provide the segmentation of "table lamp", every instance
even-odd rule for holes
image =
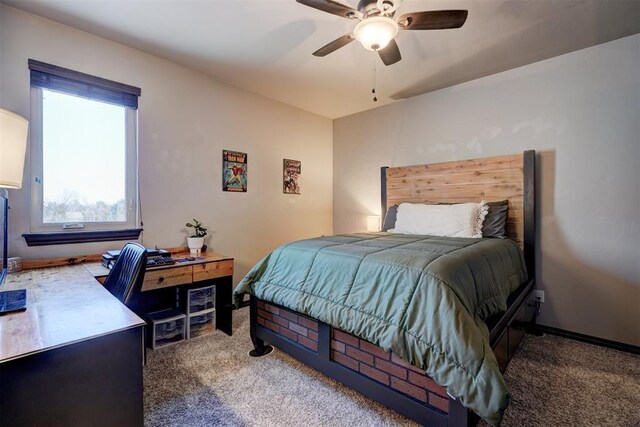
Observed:
[[[5,188],[18,189],[22,188],[22,184],[28,127],[28,121],[24,118],[10,111],[0,108],[0,188]]]
[[[371,215],[367,217],[367,231],[372,232],[376,232],[380,231],[381,216],[377,215]]]
[[[6,194],[6,188],[15,189],[22,189],[22,184],[28,127],[28,121],[20,116],[4,109],[0,108],[0,189]],[[21,288],[16,290],[0,292],[0,308],[2,312],[26,310],[26,290]],[[5,194],[2,217],[2,224],[3,230],[0,231],[1,244],[0,253],[0,284],[2,284],[7,267],[7,208],[6,204],[8,198]]]

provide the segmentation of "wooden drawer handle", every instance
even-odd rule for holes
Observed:
[[[158,280],[158,283],[163,283],[165,279],[164,277],[160,277]]]

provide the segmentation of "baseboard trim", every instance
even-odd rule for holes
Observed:
[[[640,354],[640,347],[633,345],[610,340],[579,333],[543,325],[536,324],[535,328],[541,332],[559,336],[591,344],[609,348],[635,354]]]

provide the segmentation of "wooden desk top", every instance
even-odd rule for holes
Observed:
[[[230,257],[212,252],[201,253],[199,257],[191,256],[189,253],[173,254],[173,259],[177,262],[174,264],[161,266],[147,269],[147,271],[151,271],[201,264],[226,260],[233,260],[233,257]],[[105,267],[100,263],[88,263],[83,266],[96,278],[105,277],[109,274],[110,270]],[[197,258],[191,262],[185,259],[190,257]]]
[[[11,313],[0,316],[0,363],[59,347],[144,325],[144,321],[137,316],[99,284],[83,265],[68,266],[29,270],[7,275],[0,291],[27,288],[27,311]]]

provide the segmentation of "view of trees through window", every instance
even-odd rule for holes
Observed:
[[[122,221],[126,221],[126,201],[122,199],[114,203],[108,203],[101,201],[90,203],[84,200],[76,193],[66,193],[62,198],[55,201],[49,200],[45,200],[43,204],[43,222],[48,223],[89,222],[101,222]]]
[[[125,185],[126,151],[126,119],[124,107],[96,101],[48,90],[43,90],[43,171],[42,175],[43,195],[43,223],[98,222],[127,221],[126,189]]]

